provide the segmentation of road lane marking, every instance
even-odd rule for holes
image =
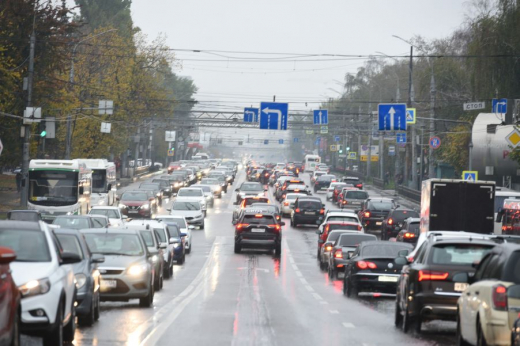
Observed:
[[[337,310],[330,310],[330,313],[333,314],[339,314],[339,311]]]
[[[302,277],[301,279],[300,277],[300,281],[305,285],[308,285],[308,283],[306,279]]]
[[[310,285],[306,285],[304,286],[309,292],[313,292],[314,290]]]
[[[346,328],[355,328],[354,324],[353,323],[345,322],[341,324]]]
[[[312,293],[312,294],[316,300],[323,300],[323,299],[320,295],[316,293]]]

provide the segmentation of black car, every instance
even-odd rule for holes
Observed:
[[[327,190],[332,182],[336,182],[338,178],[334,175],[324,174],[326,175],[322,175],[317,178],[314,184],[314,192],[316,193],[319,191],[323,190]]]
[[[343,293],[349,297],[353,297],[357,296],[358,292],[373,292],[391,294],[395,294],[397,282],[399,278],[403,265],[395,262],[399,256],[403,257],[413,250],[413,246],[409,244],[383,241],[368,241],[360,244],[350,257],[345,268],[345,274],[343,284]]]
[[[104,262],[104,256],[91,253],[84,237],[78,230],[59,228],[54,231],[64,251],[77,254],[82,260],[78,263],[73,264],[73,269],[75,277],[77,290],[76,297],[76,312],[79,324],[91,326],[100,317],[100,297],[98,288],[100,284],[100,277],[97,273],[97,265]]]
[[[171,174],[173,175],[161,176],[160,179],[164,179],[169,181],[171,185],[172,193],[172,194],[176,194],[179,189],[183,187],[187,186],[186,181],[186,179],[181,175],[175,174]]]
[[[185,242],[182,238],[186,237],[186,233],[182,233],[179,228],[176,222],[170,222],[167,220],[163,222],[168,225],[168,229],[170,234],[170,241],[174,240],[173,241],[174,247],[174,253],[173,260],[178,264],[183,264],[185,261],[186,255]]]
[[[414,245],[417,244],[418,238],[420,234],[420,218],[409,218],[403,221],[403,225],[396,238],[396,242],[404,242],[409,243]]]
[[[35,222],[44,221],[40,212],[35,210],[12,210],[7,213],[7,220],[20,221],[30,221]]]
[[[241,214],[238,220],[232,222],[235,226],[235,233],[234,252],[238,254],[241,252],[242,248],[265,248],[274,250],[275,253],[278,257],[281,253],[282,231],[281,227],[285,225],[285,222],[278,223],[274,215],[269,212],[263,212],[257,210],[247,211]]]
[[[339,271],[343,272],[349,260],[349,254],[354,252],[361,242],[366,241],[373,241],[377,240],[377,237],[373,235],[356,232],[341,234],[334,244],[330,252],[328,267],[328,271],[330,279],[337,279]]]
[[[405,219],[411,218],[418,218],[419,214],[414,210],[407,208],[402,207],[398,207],[391,210],[387,216],[383,221],[381,227],[381,240],[387,240],[391,238],[397,237],[397,236],[403,225]]]
[[[251,207],[258,208],[265,210],[265,212],[270,213],[272,213],[279,224],[282,222],[281,217],[281,211],[279,206],[271,203],[259,202],[261,203],[256,203],[251,206]]]
[[[169,196],[167,197],[172,197],[173,193],[173,188],[172,183],[168,180],[166,179],[156,178],[152,180],[152,183],[159,183],[164,195]]]
[[[161,188],[159,184],[157,183],[141,183],[138,190],[147,191],[152,191],[156,197],[157,198],[157,202],[159,206],[162,206],[162,201],[163,193]]]
[[[384,219],[386,218],[390,211],[397,206],[393,200],[388,198],[369,198],[363,202],[361,206],[361,210],[358,214],[360,220],[366,231],[367,230],[380,230]]]
[[[397,285],[397,291],[395,317],[395,326],[401,326],[403,331],[407,332],[413,325],[416,332],[421,332],[422,322],[434,320],[455,320],[457,301],[463,290],[454,283],[453,276],[460,272],[466,272],[473,276],[475,271],[474,264],[479,262],[496,244],[487,240],[472,239],[471,237],[461,235],[460,238],[452,235],[439,236],[434,233],[428,236],[415,253],[413,263],[408,263],[407,258],[401,257],[395,261],[404,266]]]
[[[294,207],[291,211],[291,226],[295,227],[300,224],[310,224],[318,226],[321,224],[324,217],[325,212],[324,205],[320,199],[316,201],[316,198],[304,197],[298,197],[294,203]]]

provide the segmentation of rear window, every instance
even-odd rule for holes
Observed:
[[[327,223],[329,221],[333,221],[350,222],[358,222],[358,221],[355,217],[347,216],[332,216],[327,219]]]
[[[516,284],[520,284],[520,251],[515,251],[517,252],[512,253],[511,257],[510,257],[508,265],[506,266],[505,277],[505,281],[512,282]]]
[[[257,199],[249,198],[244,200],[244,206],[247,206],[252,205],[256,203],[267,203],[268,201],[268,199],[266,198],[259,198]]]
[[[363,199],[363,200],[368,198],[368,193],[364,191],[357,191],[351,190],[353,191],[347,191],[346,194],[346,198],[351,199]]]
[[[348,186],[346,185],[348,184],[337,184],[339,185],[334,185],[334,189],[339,191],[340,190],[344,187]]]
[[[419,215],[417,212],[413,211],[402,210],[404,211],[394,211],[392,214],[392,218],[397,221],[403,221],[406,219],[410,217],[417,218],[419,217]]]
[[[489,252],[493,246],[472,244],[440,244],[433,246],[430,258],[432,264],[451,265],[471,265],[475,263],[479,263],[483,256]]]
[[[179,190],[178,195],[178,197],[199,197],[203,195],[203,192],[201,191],[202,190],[198,188],[196,189],[183,189]]]
[[[140,233],[147,247],[153,247],[155,246],[152,233],[150,232],[152,231],[140,231]]]
[[[407,231],[412,232],[417,234],[420,229],[420,224],[419,222],[409,223],[408,226]]]
[[[374,210],[388,210],[392,209],[393,206],[391,202],[370,202],[368,208]]]
[[[78,239],[75,235],[69,234],[56,234],[57,237],[64,251],[76,254],[82,259],[83,259],[83,252],[80,244]]]
[[[329,234],[327,238],[327,242],[336,242],[336,240],[343,234],[347,232],[333,232]]]
[[[358,226],[356,225],[346,225],[330,224],[330,230],[351,230],[356,231],[358,230]]]
[[[358,246],[361,242],[365,241],[376,240],[378,239],[375,236],[371,235],[367,235],[347,234],[349,235],[344,235],[339,238],[339,245],[342,246],[347,247],[351,247]]]
[[[322,175],[317,178],[318,181],[324,181],[331,182],[329,181],[334,180],[336,179],[335,176]]]
[[[254,215],[245,215],[242,223],[249,224],[258,224],[265,225],[274,224],[276,223],[273,216],[271,215],[264,215],[260,216]]]
[[[394,258],[398,257],[399,251],[404,250],[411,250],[411,246],[405,246],[405,244],[400,244],[396,243],[391,245],[389,244],[385,244],[385,242],[381,242],[381,244],[367,245],[362,248],[361,253],[362,256],[365,257],[371,256],[372,257],[385,257]]]
[[[305,200],[303,201],[298,201],[298,207],[304,209],[321,209],[322,207],[322,203],[315,201],[310,200],[306,201]]]

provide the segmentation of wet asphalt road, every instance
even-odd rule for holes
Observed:
[[[376,298],[360,295],[359,299],[349,299],[342,295],[342,280],[331,281],[325,272],[320,271],[316,259],[317,236],[313,227],[291,228],[287,219],[283,231],[282,255],[278,259],[271,252],[244,250],[240,255],[233,252],[233,227],[231,223],[235,187],[244,181],[244,173],[240,171],[234,185],[222,199],[216,199],[214,208],[208,211],[205,230],[192,230],[192,253],[188,255],[184,264],[174,266],[174,279],[165,280],[163,289],[155,294],[153,308],[139,308],[137,299],[126,303],[101,303],[101,319],[91,327],[78,327],[74,345],[324,345],[455,345],[455,322],[425,322],[422,335],[406,335],[394,327],[393,322],[395,300],[391,298]],[[23,337],[21,345],[40,345],[39,339]],[[167,213],[168,200],[158,212]],[[138,182],[122,190],[136,188]],[[415,206],[405,201],[400,201],[402,205]],[[326,202],[328,208],[335,208],[331,202]],[[325,201],[325,193],[320,193],[321,198]],[[378,194],[369,190],[370,195]]]

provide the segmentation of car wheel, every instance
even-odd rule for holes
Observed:
[[[139,306],[140,305],[142,307],[151,307],[153,303],[154,293],[154,286],[151,282],[147,296],[140,298]]]
[[[191,243],[189,247],[186,251],[185,249],[186,254],[190,254],[191,252]]]
[[[161,274],[160,276],[158,273],[154,281],[154,289],[155,291],[159,291],[160,289]]]
[[[200,229],[205,229],[205,223],[201,223],[203,224],[200,226]]]
[[[63,307],[63,302],[60,302],[58,306],[57,312],[56,314],[54,326],[53,325],[51,331],[46,334],[43,339],[43,345],[48,346],[63,345],[64,336],[63,315],[64,314]]]
[[[78,321],[79,325],[84,326],[91,326],[94,324],[95,320],[95,306],[96,304],[95,299],[95,295],[96,294],[92,293],[91,303],[90,310],[87,315],[83,316],[78,316]]]
[[[358,287],[349,279],[347,279],[348,284],[347,289],[347,296],[351,298],[357,298],[358,296]]]
[[[463,335],[462,337],[460,317],[459,311],[457,311],[457,320],[456,339],[456,344],[459,346],[470,346],[470,344],[464,340]]]
[[[408,306],[406,303],[405,308],[404,312],[403,310],[402,325],[401,323],[402,331],[406,334],[409,330],[412,323],[412,319],[409,314],[408,310]]]
[[[169,270],[170,278],[173,278],[173,261],[172,259],[172,263],[170,267],[169,266]]]
[[[162,289],[163,287],[164,279],[162,275],[160,278],[159,285],[159,289]]]
[[[325,263],[320,259],[318,259],[319,263],[320,270],[324,271],[326,270]]]
[[[275,251],[274,249],[275,255],[276,256],[280,256],[281,254],[281,242],[279,243],[275,246]]]
[[[293,219],[291,216],[290,222],[290,226],[293,227],[294,227],[294,224]]]
[[[480,320],[480,318],[477,318],[477,346],[486,346],[488,345],[483,332]]]
[[[239,254],[241,252],[241,248],[235,241],[234,248],[234,252],[235,254]]]
[[[12,333],[10,346],[19,346],[20,344],[20,312],[18,308],[15,314],[15,315]]]
[[[75,294],[71,304],[71,317],[68,324],[63,328],[63,341],[68,343],[72,343],[74,340],[76,328],[76,309],[74,305],[76,294]]]
[[[403,319],[400,308],[399,301],[399,297],[396,297],[395,311],[394,318],[394,323],[395,327],[400,328],[402,323]]]
[[[182,265],[185,261],[185,255],[183,255],[177,262],[177,264]]]
[[[99,292],[96,296],[95,300],[96,302],[94,313],[95,319],[96,321],[99,320],[100,314],[100,297]]]
[[[414,331],[418,334],[422,333],[421,332],[422,326],[422,318],[419,314],[414,320]]]

